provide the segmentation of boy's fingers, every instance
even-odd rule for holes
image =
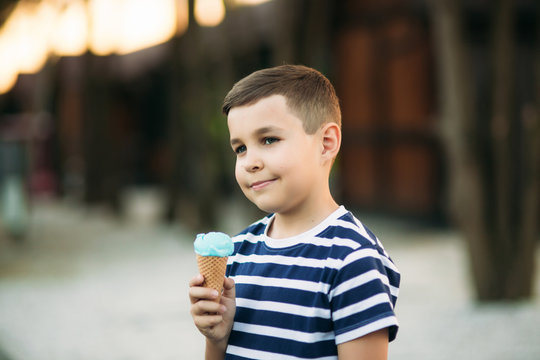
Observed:
[[[197,327],[201,329],[208,328],[215,326],[219,324],[223,321],[223,319],[222,315],[218,314],[213,314],[215,315],[194,316],[194,321]]]
[[[218,294],[217,290],[211,288],[207,288],[199,286],[193,286],[189,288],[189,296],[192,304],[193,304],[198,301],[203,300],[213,300],[217,298],[219,294]]]
[[[214,301],[206,300],[202,300],[197,302],[191,306],[191,313],[194,318],[198,316],[206,316],[220,314],[224,313],[224,306]]]
[[[189,282],[189,285],[190,287],[195,286],[201,286],[204,281],[204,277],[200,274],[198,274],[192,278]]]
[[[235,296],[235,284],[233,279],[229,278],[225,278],[224,283],[224,296],[234,298]]]
[[[225,278],[224,281],[224,287],[225,289],[229,289],[233,288],[235,284],[233,279],[231,278]]]

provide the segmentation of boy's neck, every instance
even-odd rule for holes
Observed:
[[[307,204],[298,210],[284,213],[276,213],[266,235],[275,239],[286,238],[301,234],[311,229],[320,223],[336,210],[340,207],[331,196],[330,196],[319,204]]]

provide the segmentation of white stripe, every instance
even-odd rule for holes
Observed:
[[[399,272],[395,265],[387,258],[381,255],[374,249],[366,248],[355,251],[350,254],[343,260],[330,258],[322,259],[316,259],[300,257],[290,257],[278,255],[261,255],[251,254],[249,255],[237,254],[229,259],[228,263],[236,262],[241,263],[256,263],[260,264],[267,263],[283,265],[299,265],[307,267],[339,269],[343,266],[347,265],[357,260],[368,257],[372,257],[380,260],[384,266],[396,272]]]
[[[233,238],[232,239],[234,243],[241,243],[245,241],[249,242],[250,243],[256,243],[264,240],[264,235],[253,235],[249,236],[245,234],[244,235],[240,235]]]
[[[299,239],[295,238],[295,241],[288,245],[289,246],[300,244],[305,244],[317,246],[331,247],[335,245],[348,247],[354,250],[360,247],[359,243],[353,240],[346,238],[335,237],[333,238],[316,237],[311,237],[303,238]],[[251,237],[240,236],[233,239],[233,242],[243,242],[245,241],[254,244],[265,241],[265,236],[261,234],[262,235],[250,236]],[[284,247],[283,242],[281,247]],[[301,241],[306,240],[308,241]]]
[[[246,255],[238,254],[234,256],[234,261],[240,263],[256,263],[260,264],[265,263],[269,263],[273,265],[300,265],[305,267],[322,268],[329,267],[327,268],[339,269],[343,261],[342,260],[329,258],[325,259],[315,259],[300,257],[291,257],[276,255],[254,255],[256,254]]]
[[[360,221],[353,217],[354,222],[356,223],[351,223],[350,221],[346,220],[336,220],[336,226],[338,223],[340,227],[346,228],[354,231],[358,233],[367,240],[371,242],[372,243],[374,243],[363,225]]]
[[[278,312],[307,317],[318,317],[328,319],[330,318],[330,310],[328,309],[312,307],[308,307],[299,305],[270,301],[260,301],[242,298],[236,298],[236,306],[258,310],[262,310]]]
[[[384,256],[380,258],[382,262],[385,267],[390,269],[397,273],[399,273],[399,271],[394,263],[387,257],[384,257]]]
[[[281,278],[276,278],[256,276],[240,275],[232,277],[236,284],[247,284],[263,286],[267,286],[285,288],[295,289],[313,292],[321,292],[325,294],[329,291],[330,285],[325,283],[320,282],[316,282],[304,280],[300,280]]]
[[[275,240],[266,240],[268,245],[273,248],[284,248],[290,246],[294,246],[299,244],[308,245],[327,247],[331,247],[336,245],[341,246],[347,247],[355,250],[360,247],[359,243],[353,240],[346,238],[341,238],[337,236],[332,238],[319,237],[313,236],[309,236],[300,238],[296,237],[288,241],[283,239]],[[279,246],[277,246],[276,242],[279,242]]]
[[[356,231],[358,230],[358,225],[347,220],[341,219],[336,219],[335,224],[340,226],[341,227],[350,229]]]
[[[329,295],[329,299],[330,299],[343,293],[365,284],[371,281],[378,279],[385,285],[389,286],[389,282],[388,278],[376,270],[372,270],[367,272],[350,279],[342,283],[332,290]]]
[[[273,360],[277,359],[284,360],[302,360],[305,358],[300,358],[295,356],[285,355],[281,354],[243,348],[237,346],[229,345],[227,349],[227,353],[251,359],[258,360]],[[337,360],[337,356],[329,356],[325,357],[322,357],[310,359],[311,360]]]
[[[329,332],[318,332],[310,333],[287,329],[268,326],[257,325],[244,323],[234,322],[233,330],[247,333],[273,337],[297,341],[305,343],[314,343],[334,339],[334,335],[333,331]]]
[[[364,225],[357,219],[353,216],[353,220],[356,223],[351,223],[350,221],[341,219],[336,219],[335,223],[338,227],[349,229],[357,233],[373,244],[375,244],[375,242],[371,237],[367,231]],[[359,243],[353,240],[349,240],[354,243],[354,246],[349,247],[356,249],[361,245]]]
[[[331,241],[334,245],[343,246],[348,247],[354,250],[358,249],[361,245],[357,242],[353,240],[345,238],[334,237]]]
[[[399,288],[391,285],[389,286],[391,294],[391,295],[395,297],[398,297],[399,293]]]
[[[387,303],[392,304],[389,300],[388,294],[384,293],[380,293],[364,300],[350,305],[345,307],[338,310],[333,313],[333,320],[336,321],[354,314],[361,312],[374,306],[383,303]]]
[[[380,259],[380,255],[375,249],[371,248],[362,248],[358,250],[349,254],[343,261],[343,266],[345,266],[363,258],[370,257],[378,259]]]
[[[353,330],[336,336],[336,344],[341,344],[358,338],[379,330],[393,326],[398,326],[397,319],[392,316],[390,317],[384,318],[368,324],[365,326],[357,328]]]
[[[318,246],[332,247],[336,245],[339,246],[343,246],[348,247],[352,249],[356,249],[360,247],[359,243],[355,241],[350,239],[337,237],[331,238],[324,238],[314,237],[310,239],[308,237],[308,241],[302,243]]]

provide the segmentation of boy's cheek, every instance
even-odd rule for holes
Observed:
[[[239,165],[238,164],[235,168],[235,177],[238,184],[242,189],[243,187],[243,179]]]

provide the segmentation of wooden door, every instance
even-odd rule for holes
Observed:
[[[349,21],[338,35],[336,58],[337,72],[335,82],[341,102],[343,117],[343,142],[341,156],[338,162],[342,200],[345,204],[370,210],[380,210],[409,215],[427,217],[440,215],[442,207],[442,157],[436,134],[436,123],[432,113],[434,106],[432,58],[427,31],[421,21],[412,15],[396,12],[381,16],[372,21],[355,21],[349,14]]]

